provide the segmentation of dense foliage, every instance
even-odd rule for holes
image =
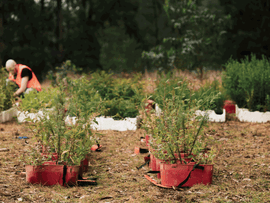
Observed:
[[[224,53],[223,58],[226,60],[231,57],[235,60],[245,59],[246,56],[251,56],[252,53],[256,55],[260,60],[262,57],[262,55],[269,57],[270,55],[268,46],[270,38],[266,37],[269,32],[269,27],[264,25],[268,19],[267,13],[268,13],[270,5],[269,1],[261,0],[231,1],[233,0],[219,0],[222,7],[226,15],[230,15],[231,16],[229,25],[226,30],[227,30],[227,34],[225,36]]]
[[[39,78],[43,80],[46,72],[53,69],[64,61],[68,59],[72,60],[78,67],[82,67],[85,72],[100,69],[109,70],[113,70],[117,72],[126,71],[130,71],[134,68],[141,69],[140,60],[140,56],[143,49],[148,49],[156,43],[163,37],[171,31],[168,28],[164,33],[164,26],[166,29],[166,18],[164,10],[162,8],[162,1],[122,0],[123,1],[113,0],[98,1],[92,0],[77,0],[67,1],[59,0],[55,1],[33,0],[13,0],[9,1],[0,2],[0,65],[5,63],[6,59],[13,58],[19,63],[25,64],[32,68]]]
[[[269,61],[264,56],[261,60],[257,59],[255,55],[253,55],[250,60],[248,58],[244,59],[239,62],[235,60],[231,60],[226,63],[226,71],[224,71],[223,82],[224,87],[227,93],[236,103],[240,108],[247,108],[253,111],[259,110],[260,111],[270,111],[270,91],[269,87],[270,83],[270,65]]]
[[[14,97],[13,94],[15,90],[16,85],[11,82],[7,84],[6,80],[8,77],[8,75],[4,68],[1,68],[0,71],[0,112],[8,109],[11,108],[14,101]]]
[[[193,91],[192,100],[196,99],[198,100],[204,98],[209,98],[209,96],[218,95],[218,96],[214,98],[210,101],[210,100],[207,101],[207,105],[204,107],[200,107],[200,110],[207,110],[206,107],[213,110],[218,114],[222,114],[223,112],[224,101],[227,99],[228,99],[228,97],[225,91],[222,87],[222,85],[217,81],[219,80],[215,80],[211,83],[207,83],[201,87],[197,90]]]
[[[211,83],[206,84],[197,90],[191,88],[186,80],[180,77],[175,77],[173,73],[174,72],[170,72],[165,75],[160,75],[160,78],[156,82],[156,88],[154,93],[150,96],[160,107],[162,109],[166,108],[165,99],[172,99],[174,94],[178,96],[178,97],[182,99],[185,104],[190,104],[195,101],[203,100],[205,102],[205,106],[199,106],[198,109],[201,110],[210,110],[208,109],[214,110],[217,114],[222,114],[223,110],[222,110],[224,102],[227,98],[226,94],[221,86],[217,80],[215,80]]]
[[[22,100],[20,104],[20,109],[23,111],[27,111],[35,113],[44,108],[51,108],[54,106],[55,106],[53,98],[59,91],[57,88],[50,88],[46,89],[43,89],[43,90],[39,92],[35,91],[31,91],[27,94],[24,94],[24,98]]]
[[[171,0],[166,0],[164,7],[170,21],[170,25],[174,31],[172,35],[163,39],[163,43],[155,47],[149,52],[144,52],[143,57],[154,67],[161,69],[170,69],[174,67],[185,69],[193,69],[198,68],[202,71],[203,67],[216,68],[221,64],[223,39],[223,36],[226,32],[226,26],[229,16],[222,17],[214,15],[210,10],[199,6],[196,4],[196,0],[185,0],[181,1]]]
[[[85,71],[100,69],[111,70],[115,72],[128,71],[143,71],[147,68],[170,68],[174,66],[178,68],[215,68],[221,66],[232,54],[234,59],[238,59],[253,52],[259,56],[263,54],[269,56],[267,45],[270,40],[266,37],[269,29],[264,26],[270,4],[260,0],[248,0],[243,3],[229,0],[183,0],[179,1],[171,0],[151,0],[147,1],[139,0],[106,0],[102,1],[90,0],[72,0],[67,1],[59,0],[55,1],[49,0],[5,0],[0,2],[0,64],[4,65],[5,61],[10,58],[14,58],[19,63],[25,64],[33,69],[40,79],[45,79],[46,72],[53,69],[67,59],[71,60]],[[142,59],[141,53],[145,51]]]
[[[142,85],[139,81],[141,76],[139,75],[129,79],[122,78],[118,79],[113,78],[111,73],[110,75],[104,71],[96,72],[91,75],[91,79],[88,80],[84,77],[74,81],[71,86],[72,96],[72,100],[76,101],[76,105],[84,106],[87,111],[99,113],[100,115],[107,116],[111,116],[116,119],[120,119],[128,117],[136,117],[139,113],[139,107],[141,102],[143,98],[143,90]],[[76,108],[71,108],[70,111],[71,114],[76,114]]]

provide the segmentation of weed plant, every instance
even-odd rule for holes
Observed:
[[[247,57],[239,62],[231,59],[227,62],[226,67],[226,71],[223,72],[222,82],[227,94],[235,101],[237,105],[241,108],[247,108],[252,111],[260,111],[264,112],[270,110],[270,91],[269,87],[270,83],[270,63],[263,55],[261,60],[257,59],[255,55],[251,55],[250,61]]]

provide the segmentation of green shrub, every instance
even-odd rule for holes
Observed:
[[[223,113],[222,106],[223,108],[223,103],[226,97],[225,92],[221,90],[219,82],[216,79],[213,83],[208,83],[200,88],[199,90],[194,91],[188,88],[188,82],[183,79],[178,77],[174,77],[174,73],[170,72],[165,75],[161,75],[159,79],[158,79],[156,83],[157,87],[155,90],[154,94],[150,96],[159,106],[162,110],[167,104],[165,103],[165,99],[172,99],[175,97],[172,95],[177,95],[177,97],[182,99],[188,107],[192,102],[202,100],[205,104],[204,106],[200,106],[199,110],[215,110],[216,113],[221,114]]]
[[[227,97],[224,90],[222,89],[220,84],[218,80],[215,80],[211,83],[207,83],[199,89],[193,92],[192,96],[192,100],[196,99],[198,100],[205,97],[213,95],[218,95],[212,100],[214,101],[207,101],[207,107],[212,110],[213,110],[218,114],[222,114],[223,112],[223,106],[224,102]],[[199,109],[202,110],[208,110],[204,108],[203,106]]]
[[[160,75],[156,82],[156,88],[153,95],[151,97],[159,106],[162,110],[164,108],[165,100],[166,99],[172,99],[174,95],[178,95],[177,96],[182,98],[183,101],[186,100],[186,102],[190,102],[186,99],[189,99],[190,97],[191,92],[188,88],[188,83],[184,80],[181,78],[177,77],[173,77],[173,72],[169,72],[165,75]]]
[[[44,112],[44,116],[40,117],[40,120],[34,123],[30,128],[41,145],[45,151],[45,153],[57,153],[58,156],[56,160],[58,164],[65,162],[69,165],[79,165],[89,152],[90,147],[93,145],[96,138],[91,127],[91,119],[90,121],[91,114],[84,116],[78,115],[78,119],[74,125],[70,125],[66,123],[64,119],[67,115],[65,109],[66,103],[70,101],[66,99],[66,95],[60,87],[60,91],[53,95],[52,101],[55,105],[53,110]],[[38,147],[34,147],[24,153],[26,155],[22,159],[26,164],[35,165],[43,164],[47,159],[40,154],[39,150],[42,150]]]
[[[105,71],[98,71],[91,74],[91,79],[89,82],[90,87],[94,88],[99,94],[100,95],[102,99],[110,99],[114,98],[113,87],[113,80],[112,76],[113,74],[106,73]]]
[[[150,144],[153,149],[152,152],[157,158],[164,160],[169,160],[174,163],[177,163],[177,160],[181,159],[181,153],[185,153],[189,156],[200,156],[205,149],[209,145],[211,137],[207,136],[203,133],[203,129],[207,122],[206,116],[195,116],[195,112],[202,107],[208,109],[206,105],[211,105],[217,95],[206,95],[203,98],[190,100],[189,98],[185,98],[185,92],[189,92],[188,87],[184,85],[180,85],[174,88],[167,94],[156,96],[157,100],[163,101],[162,115],[158,116],[149,115],[148,113],[143,126],[146,131],[151,137]],[[204,161],[207,163],[211,163],[210,159]],[[200,164],[203,160],[196,159]],[[177,91],[182,93],[184,94],[176,94]]]
[[[78,116],[78,113],[79,114],[84,117],[88,115],[89,114],[96,112],[97,113],[103,112],[104,106],[103,104],[102,106],[102,99],[98,91],[92,87],[91,82],[84,77],[80,78],[72,81],[72,82],[69,88],[69,98],[68,115],[71,116]]]
[[[250,61],[247,57],[239,62],[231,59],[227,62],[226,67],[226,72],[225,70],[222,78],[224,89],[225,87],[226,92],[236,103],[240,108],[247,108],[252,111],[257,111],[255,110],[264,111],[270,110],[269,105],[269,99],[270,91],[269,87],[270,83],[270,64],[268,60],[263,56],[261,60],[257,59],[255,55],[252,55]]]
[[[76,115],[78,110],[76,109],[84,109],[85,113],[91,113],[95,112],[100,114],[99,115],[107,116],[111,116],[117,119],[128,117],[136,117],[139,113],[138,107],[143,97],[143,89],[142,85],[139,81],[141,77],[140,73],[133,78],[127,79],[123,78],[119,79],[112,78],[112,74],[107,73],[104,71],[100,71],[92,74],[91,80],[88,80],[84,77],[72,81],[69,89],[70,95],[70,99],[77,102],[73,102],[74,105],[69,107],[69,115]]]
[[[144,98],[143,93],[143,87],[139,80],[140,80],[141,76],[140,74],[139,74],[135,76],[135,77],[127,79],[123,78],[113,79],[109,90],[105,91],[107,92],[107,97],[103,97],[103,104],[105,108],[103,113],[102,114],[106,116],[111,116],[115,118],[115,119],[119,119],[129,117],[135,117],[140,114],[139,113],[139,107],[142,100]]]
[[[0,72],[0,112],[8,109],[12,107],[14,99],[13,94],[15,91],[15,84],[11,82],[6,85],[6,79],[8,78],[8,74],[3,67],[2,69],[1,67]]]
[[[115,99],[104,102],[105,107],[104,116],[113,116],[114,119],[122,119],[128,117],[134,118],[135,117],[139,114],[139,111],[137,106],[134,105],[137,105],[129,100],[125,100],[121,98],[119,99]]]
[[[51,108],[55,105],[53,101],[54,101],[53,98],[59,91],[59,89],[57,88],[49,88],[47,89],[43,89],[43,90],[39,92],[35,91],[32,91],[27,94],[24,95],[24,98],[22,98],[22,102],[20,104],[20,108],[22,111],[26,111],[34,113],[39,111],[40,109],[45,108]]]

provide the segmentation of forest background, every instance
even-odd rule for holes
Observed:
[[[0,0],[0,65],[4,66],[6,60],[11,58],[32,68],[40,80],[44,80],[48,71],[53,71],[65,61],[70,60],[84,72],[104,70],[116,73],[123,72],[141,72],[154,70],[187,69],[201,72],[205,69],[222,69],[229,58],[240,60],[254,53],[259,58],[263,56],[270,57],[270,51],[268,47],[270,43],[268,22],[269,16],[270,2],[266,0]]]

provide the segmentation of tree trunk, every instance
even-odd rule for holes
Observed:
[[[85,13],[87,14],[83,30],[84,30],[84,32],[89,41],[90,41],[92,48],[91,53],[89,50],[88,53],[88,57],[91,58],[89,66],[84,70],[86,71],[90,71],[94,69],[102,69],[102,67],[100,63],[100,52],[101,48],[96,35],[96,29],[97,31],[96,25],[97,23],[93,20],[92,19],[93,11],[94,13],[93,8],[91,4],[91,1],[87,3],[90,3],[90,6],[87,6],[85,0],[83,0],[83,4],[85,9]]]
[[[44,44],[44,36],[45,28],[44,30],[45,24],[45,19],[44,21],[45,16],[44,11],[45,13],[45,7],[44,3],[45,5],[45,0],[41,0],[40,2],[41,6],[40,14],[41,18],[41,37],[40,41],[41,49],[43,48]]]
[[[63,38],[63,28],[62,23],[63,19],[62,12],[62,0],[57,0],[57,35],[58,43],[57,41],[59,54],[58,57],[59,62],[61,62],[61,60],[63,56],[63,46],[62,42]]]

